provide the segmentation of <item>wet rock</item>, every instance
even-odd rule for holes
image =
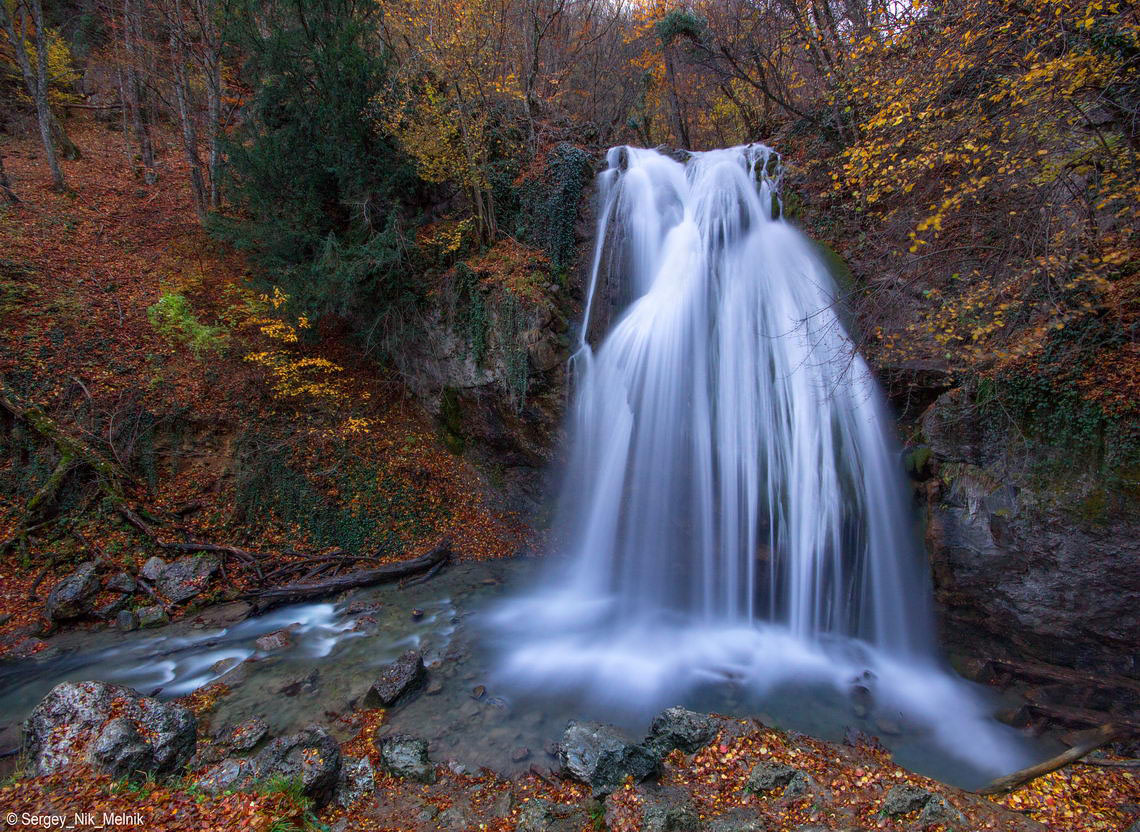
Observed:
[[[115,620],[116,628],[122,632],[128,632],[139,628],[139,616],[132,610],[123,609],[118,612]]]
[[[410,649],[392,663],[384,666],[364,697],[364,705],[369,708],[390,707],[422,686],[426,676],[426,672],[420,651]]]
[[[961,812],[940,795],[935,794],[930,796],[920,814],[918,820],[920,826],[935,824],[954,827],[966,824],[967,820]]]
[[[94,681],[58,684],[35,708],[25,724],[25,745],[37,774],[47,774],[76,763],[88,763],[116,777],[149,773],[164,774],[178,769],[192,757],[196,744],[196,720],[187,708],[145,697],[130,688]]]
[[[768,827],[762,816],[753,810],[747,808],[740,807],[729,810],[723,814],[707,821],[705,828],[706,832],[768,832]]]
[[[249,787],[256,783],[277,778],[298,782],[303,795],[312,800],[315,808],[322,808],[331,799],[339,781],[342,764],[340,749],[335,740],[321,727],[312,725],[295,734],[275,739],[254,757],[245,759],[228,759],[207,770],[195,783],[201,791],[213,794],[229,789],[240,789]]]
[[[526,747],[518,747],[513,750],[511,754],[511,760],[515,762],[520,762],[524,761],[530,757],[530,750]]]
[[[472,690],[471,694],[472,698],[478,701],[484,698],[486,694],[486,687],[482,685],[476,685]]]
[[[131,720],[125,717],[120,717],[111,720],[105,725],[88,749],[88,760],[100,769],[115,778],[138,776],[146,771],[152,754],[150,747]]]
[[[883,734],[891,736],[902,734],[902,728],[898,722],[888,717],[877,717],[875,721],[876,729]]]
[[[428,743],[422,739],[400,734],[395,734],[382,739],[379,748],[381,765],[393,775],[426,783],[435,782],[435,770],[428,756]]]
[[[567,775],[591,786],[596,796],[610,793],[619,786],[626,776],[632,775],[635,781],[644,780],[657,770],[660,758],[649,747],[629,742],[614,726],[587,722],[571,722],[562,737],[559,749],[559,760]]]
[[[467,832],[478,827],[473,813],[469,807],[460,805],[451,807],[441,812],[436,819],[437,828],[443,829],[452,832]]]
[[[334,798],[336,804],[346,809],[365,797],[372,795],[375,791],[375,780],[373,766],[367,757],[358,759],[350,758],[343,761],[340,776]]]
[[[129,595],[135,592],[137,588],[137,582],[133,576],[126,572],[121,571],[111,576],[105,580],[103,585],[106,590],[108,590]]]
[[[213,766],[196,779],[195,785],[199,790],[207,794],[218,794],[225,791],[239,789],[243,783],[248,781],[252,767],[252,762],[247,759],[236,759],[230,758],[223,761]]]
[[[94,563],[84,563],[70,575],[58,583],[50,592],[45,605],[45,615],[53,622],[73,620],[88,614],[91,610],[91,603],[101,587],[96,576]]]
[[[790,766],[775,763],[761,762],[754,766],[744,787],[745,791],[759,794],[779,789],[786,789],[801,772]]]
[[[682,789],[673,787],[643,787],[641,791],[643,799],[642,818],[642,832],[687,832],[698,829],[700,825],[699,817],[687,792]]]
[[[283,628],[263,635],[255,640],[255,647],[264,652],[270,652],[286,648],[292,645],[292,635],[289,628]]]
[[[143,629],[158,626],[165,624],[169,621],[169,616],[161,605],[152,605],[139,609],[137,614],[138,620],[138,626]]]
[[[522,804],[517,817],[516,826],[517,832],[577,832],[582,829],[587,817],[586,811],[580,807],[554,803],[533,797]]]
[[[929,791],[915,786],[907,785],[896,785],[890,789],[881,804],[881,812],[885,815],[893,816],[906,814],[923,808],[933,796]]]
[[[442,692],[443,688],[442,682],[437,679],[434,679],[429,682],[425,690],[426,695],[437,695]]]
[[[194,555],[180,558],[166,565],[162,570],[157,580],[157,590],[168,600],[174,604],[185,602],[199,595],[206,587],[219,566],[217,558],[207,555]]]
[[[816,789],[816,784],[813,778],[809,775],[803,772],[796,772],[785,788],[783,794],[784,798],[789,799],[793,799],[798,798]]]
[[[229,745],[236,751],[248,751],[257,745],[268,734],[268,726],[264,719],[254,717],[244,721],[235,727],[230,734],[228,740]]]
[[[166,562],[160,557],[155,556],[148,559],[143,565],[139,573],[142,577],[153,583],[158,581],[162,573],[166,566]]]
[[[714,739],[717,732],[717,724],[714,718],[676,706],[664,711],[653,719],[646,743],[662,758],[676,748],[687,754],[695,753]]]
[[[301,694],[312,695],[319,691],[319,680],[320,674],[319,669],[315,668],[306,675],[294,678],[281,686],[278,691],[286,696],[291,697]]]
[[[94,616],[103,620],[109,620],[116,619],[119,613],[124,610],[130,598],[129,595],[123,594],[103,604],[96,607],[93,611]]]

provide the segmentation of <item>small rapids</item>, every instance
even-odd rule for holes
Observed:
[[[554,547],[563,555],[532,590],[490,612],[489,627],[500,643],[499,681],[522,693],[564,696],[643,718],[659,707],[698,700],[719,688],[743,689],[754,702],[803,702],[806,689],[857,699],[869,733],[906,734],[930,753],[958,760],[960,781],[1012,770],[1028,759],[1015,733],[991,719],[992,704],[945,668],[935,644],[927,570],[900,464],[900,453],[882,394],[840,320],[836,288],[815,244],[781,217],[779,156],[766,146],[752,145],[673,158],[655,150],[615,147],[601,176],[597,236],[586,313],[571,366],[575,390],[568,428],[571,441]]]

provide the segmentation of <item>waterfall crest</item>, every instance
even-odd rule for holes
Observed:
[[[959,717],[982,724],[982,706],[937,666],[927,578],[891,424],[880,392],[840,318],[836,287],[814,243],[780,217],[780,159],[762,144],[688,154],[684,163],[652,149],[614,148],[600,177],[598,227],[586,312],[571,365],[574,393],[568,428],[571,443],[554,547],[564,556],[540,588],[496,611],[496,625],[511,633],[503,675],[534,688],[573,688],[594,698],[659,701],[717,677],[764,687],[789,676],[823,678],[841,688],[870,667],[882,702],[934,719],[950,698]],[[994,734],[974,749],[996,768],[1015,762]]]

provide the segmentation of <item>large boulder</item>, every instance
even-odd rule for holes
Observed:
[[[333,797],[341,778],[342,760],[339,745],[322,727],[312,725],[295,734],[275,739],[252,758],[227,759],[207,770],[196,782],[197,788],[206,793],[213,794],[232,789],[244,789],[272,779],[280,779],[299,783],[303,795],[310,799],[317,809],[326,805]]]
[[[614,726],[589,722],[571,722],[562,737],[559,748],[559,759],[565,774],[590,786],[596,796],[612,793],[629,775],[639,782],[657,772],[660,757],[646,745],[629,742]]]
[[[92,601],[100,590],[100,583],[97,577],[94,563],[84,563],[70,575],[55,585],[49,594],[45,608],[45,614],[51,621],[65,621],[79,618],[91,612]]]
[[[25,748],[37,774],[48,774],[74,764],[88,764],[115,777],[133,777],[142,774],[166,774],[176,771],[190,759],[196,747],[196,720],[187,708],[146,697],[129,688],[95,681],[58,684],[35,708],[25,724]]]
[[[380,739],[378,746],[381,766],[395,776],[431,784],[436,778],[435,769],[428,756],[428,743],[422,739],[400,734],[396,734]]]
[[[717,720],[709,715],[691,711],[676,705],[664,711],[653,719],[646,742],[661,758],[676,748],[687,754],[693,754],[709,743],[716,737],[718,729]]]
[[[194,598],[204,590],[220,565],[216,557],[208,555],[194,555],[177,559],[163,567],[157,580],[157,590],[172,603],[177,604]]]
[[[421,653],[416,650],[409,650],[394,661],[382,667],[376,679],[370,687],[364,698],[365,706],[373,708],[392,706],[421,687],[426,676],[426,672]]]

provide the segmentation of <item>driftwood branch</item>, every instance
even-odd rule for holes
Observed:
[[[1095,750],[1115,740],[1123,734],[1124,730],[1116,724],[1108,723],[1093,731],[1088,738],[1062,753],[1048,760],[997,779],[977,792],[986,795],[1004,794],[1046,774],[1053,772],[1079,760]]]
[[[255,610],[259,612],[278,605],[314,600],[354,588],[388,582],[429,570],[447,560],[451,555],[450,544],[445,541],[426,554],[410,560],[352,572],[319,582],[292,584],[245,594],[244,599],[251,602]]]

